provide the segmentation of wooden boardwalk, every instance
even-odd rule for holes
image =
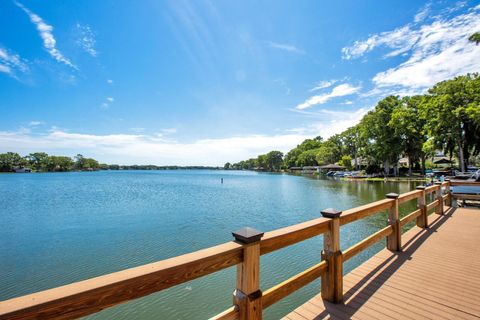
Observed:
[[[344,297],[342,304],[334,304],[323,300],[319,294],[286,316],[285,319],[451,319],[480,319],[480,210],[460,208],[455,209],[451,208],[442,216],[433,214],[428,217],[431,224],[429,229],[422,229],[415,227],[403,235],[403,253],[394,253],[385,249],[343,277]]]

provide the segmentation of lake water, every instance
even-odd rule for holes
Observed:
[[[232,240],[231,232],[249,225],[263,232],[320,217],[319,210],[326,208],[346,209],[381,199],[389,192],[405,192],[414,189],[416,183],[352,182],[316,179],[290,175],[235,171],[177,170],[173,171],[119,171],[19,174],[0,174],[0,300],[7,299],[194,251],[203,248]],[[89,317],[93,319],[205,319],[230,307],[235,283],[234,267],[125,304],[111,308]],[[261,257],[261,283],[264,290],[319,262],[322,246],[322,235],[309,240]],[[386,225],[386,212],[342,227],[341,232],[341,247],[345,249]],[[265,310],[265,319],[277,319],[319,292],[318,280]],[[385,246],[383,241],[345,264],[345,273]],[[414,210],[415,204],[401,207],[403,213]]]

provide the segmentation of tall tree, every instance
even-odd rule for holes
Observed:
[[[470,155],[477,155],[480,150],[480,124],[478,117],[480,105],[480,78],[478,74],[468,74],[449,80],[440,82],[430,89],[422,104],[422,111],[427,122],[427,127],[430,135],[434,137],[437,146],[442,146],[444,150],[452,152],[454,148],[458,155],[459,162],[461,171],[465,171],[467,166]]]
[[[375,108],[364,116],[359,125],[361,138],[366,142],[362,151],[364,156],[369,158],[372,163],[379,161],[383,164],[385,175],[389,174],[391,164],[393,164],[396,173],[396,168],[401,150],[400,137],[396,134],[394,129],[388,126],[394,109],[400,106],[401,102],[398,96],[389,96],[378,102]]]
[[[392,115],[388,125],[389,127],[393,128],[396,136],[400,137],[400,141],[402,150],[408,158],[409,166],[409,175],[411,175],[414,162],[421,160],[423,175],[425,172],[425,166],[426,156],[423,147],[428,138],[425,131],[426,120],[421,115],[420,108],[422,100],[422,96],[404,97],[400,105],[392,111]]]

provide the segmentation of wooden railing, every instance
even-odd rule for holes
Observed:
[[[263,233],[251,228],[245,228],[233,233],[234,241],[191,253],[55,288],[0,302],[0,319],[70,319],[85,316],[124,302],[142,297],[232,266],[237,265],[237,281],[233,296],[233,306],[211,319],[261,319],[263,310],[309,283],[321,277],[321,294],[324,299],[336,303],[343,300],[343,263],[384,238],[387,238],[387,248],[392,251],[400,251],[402,247],[401,239],[402,227],[416,219],[416,225],[422,228],[428,228],[428,211],[434,209],[437,214],[444,214],[444,205],[451,206],[450,186],[462,183],[448,181],[427,187],[419,186],[416,190],[399,195],[393,193],[386,195],[386,199],[341,212],[333,209],[328,209],[321,211],[323,217],[277,230]],[[324,246],[319,263],[271,288],[262,292],[260,288],[260,256],[322,234],[324,238]],[[340,227],[344,225],[384,211],[389,211],[387,226],[342,252],[340,248]],[[417,200],[417,209],[400,219],[399,214],[399,206],[413,200]],[[426,204],[427,194],[435,194],[435,200]]]

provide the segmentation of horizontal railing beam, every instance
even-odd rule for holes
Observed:
[[[263,292],[262,303],[263,307],[266,308],[270,306],[280,300],[313,281],[317,279],[327,270],[328,266],[326,260],[319,263],[292,277],[273,287]]]
[[[261,255],[266,254],[271,252],[294,244],[305,240],[324,233],[329,230],[329,220],[324,218],[318,218],[312,220],[265,233],[261,241],[260,246]]]
[[[400,204],[404,203],[417,198],[420,196],[421,196],[422,192],[421,190],[415,190],[402,194],[400,194],[398,198]]]
[[[433,201],[426,206],[426,210],[428,211],[434,208],[439,205],[439,201],[438,200],[434,200],[436,201]]]
[[[408,223],[414,220],[423,213],[421,209],[418,209],[416,210],[404,217],[400,219],[400,223],[401,227],[402,227]]]
[[[343,213],[340,217],[340,225],[344,225],[366,217],[380,212],[391,208],[395,201],[396,200],[390,199],[386,199],[378,201],[372,203],[357,207],[352,209],[346,210]]]
[[[223,244],[165,260],[101,276],[59,287],[0,302],[0,319],[4,320],[17,319],[69,319],[81,317],[100,311],[106,308],[134,299],[139,298],[176,285],[220,270],[237,264],[242,261],[242,245],[232,242]]]
[[[393,230],[393,226],[391,225],[382,229],[349,248],[343,252],[343,260],[344,262],[352,258],[356,255],[367,249],[367,248],[384,238],[392,234]]]

